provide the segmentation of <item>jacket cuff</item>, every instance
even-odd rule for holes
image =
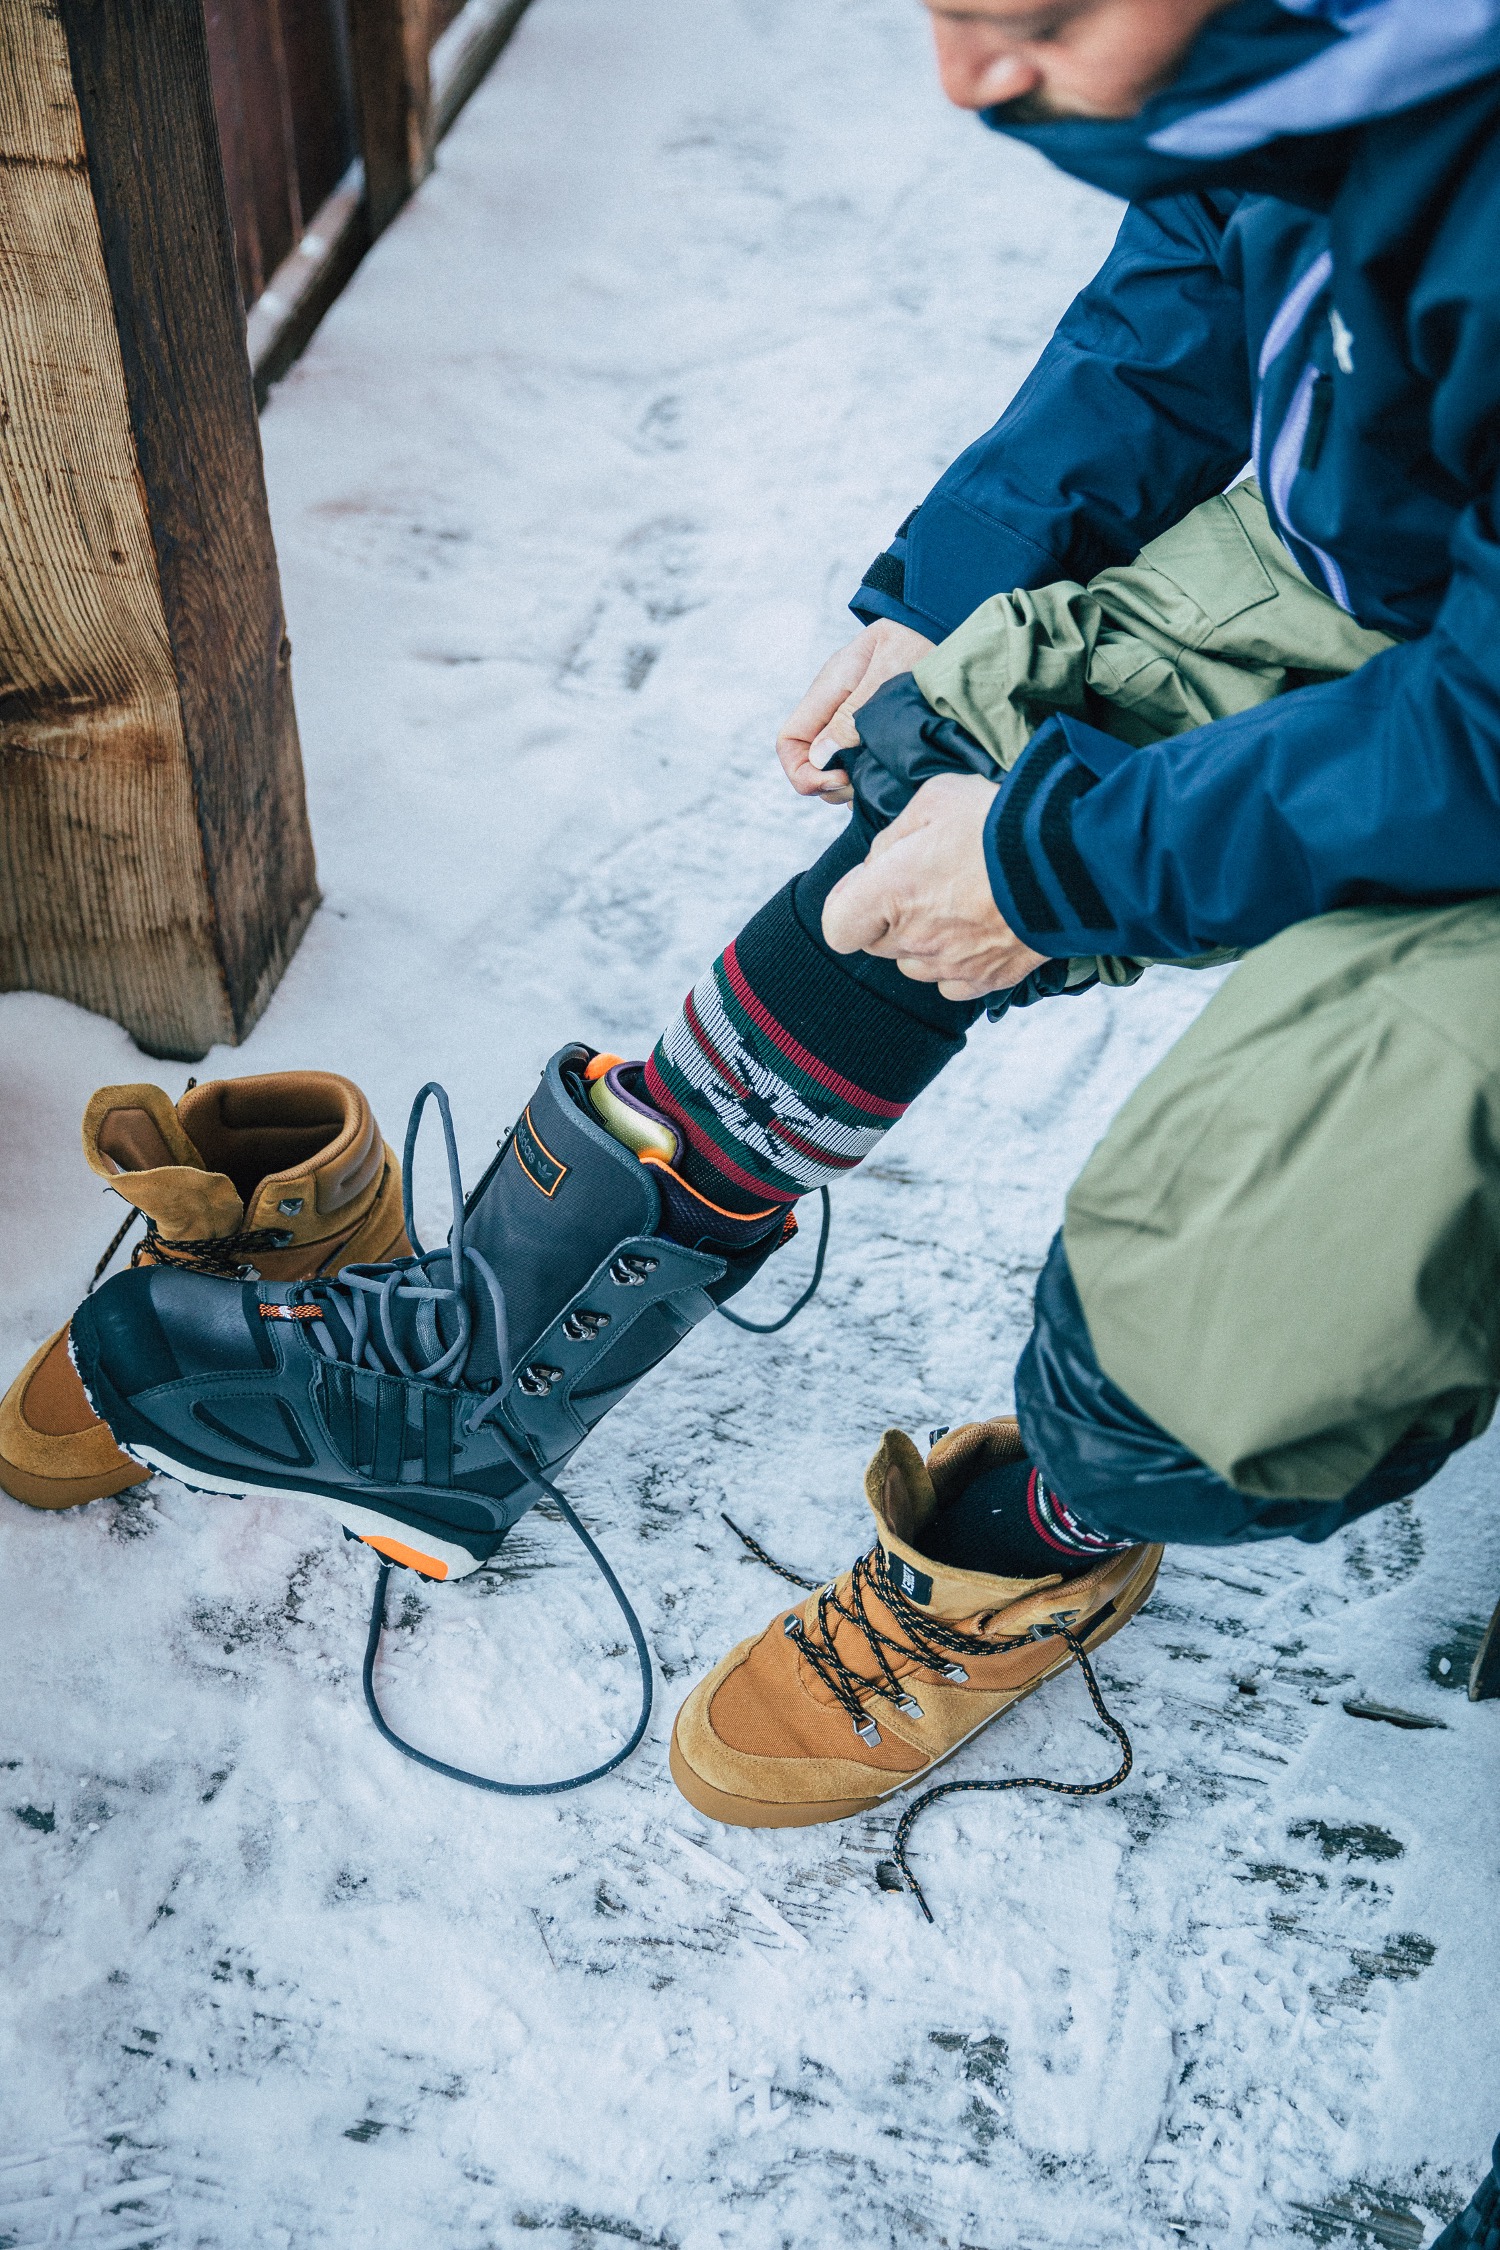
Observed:
[[[935,643],[946,636],[947,628],[940,622],[871,586],[867,578],[847,606],[862,625],[869,625],[882,618],[904,625]]]
[[[919,511],[911,510],[888,547],[874,558],[849,606],[862,623],[869,625],[879,618],[890,619],[935,640],[943,638],[947,629],[936,619],[913,607],[906,598],[908,535]]]
[[[1125,927],[1110,902],[1100,872],[1086,865],[1073,836],[1073,814],[1078,803],[1105,775],[1134,754],[1130,746],[1074,720],[1051,719],[1038,732],[1006,778],[985,824],[984,843],[987,869],[995,902],[1011,930],[1028,946],[1051,957],[1082,955],[1138,955],[1152,949],[1140,944],[1141,931]]]
[[[907,516],[888,548],[874,558],[849,606],[864,624],[886,616],[940,643],[994,593],[1046,583],[1066,574],[1057,559],[1021,532],[939,493],[931,496]]]

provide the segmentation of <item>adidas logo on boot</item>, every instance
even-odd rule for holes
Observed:
[[[92,1405],[133,1458],[203,1490],[273,1492],[317,1504],[387,1557],[442,1580],[480,1567],[539,1494],[536,1471],[550,1478],[603,1415],[707,1315],[741,1288],[788,1235],[781,1209],[747,1221],[717,1211],[671,1170],[664,1141],[638,1152],[605,1123],[590,1091],[620,1060],[577,1044],[558,1051],[476,1191],[465,1201],[445,1094],[430,1085],[415,1103],[404,1156],[406,1177],[425,1101],[435,1095],[443,1119],[454,1215],[447,1246],[399,1262],[347,1268],[338,1279],[239,1287],[156,1266],[109,1281],[73,1317],[72,1352]]]
[[[162,1089],[145,1083],[101,1088],[91,1097],[82,1124],[84,1154],[92,1170],[147,1220],[132,1262],[223,1275],[254,1273],[281,1280],[334,1272],[351,1260],[387,1258],[407,1252],[398,1168],[362,1091],[331,1072],[291,1071],[190,1087],[175,1107]],[[0,1487],[30,1506],[57,1510],[108,1497],[143,1481],[150,1470],[124,1454],[91,1409],[69,1354],[70,1332],[66,1324],[39,1347],[0,1401]]]

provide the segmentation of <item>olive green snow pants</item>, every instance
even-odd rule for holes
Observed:
[[[1063,1243],[1095,1358],[1109,1382],[1231,1487],[1270,1500],[1341,1501],[1403,1438],[1442,1446],[1487,1424],[1500,1386],[1500,897],[1436,909],[1358,908],[1298,924],[1248,955],[1116,1117],[1069,1195]],[[1145,743],[1353,669],[1390,643],[1363,629],[1301,577],[1273,534],[1253,484],[1204,504],[1123,570],[990,600],[916,670],[922,694],[1009,766],[1046,715],[1070,711],[1128,741]],[[1105,982],[1133,982],[1146,963],[1099,962]]]

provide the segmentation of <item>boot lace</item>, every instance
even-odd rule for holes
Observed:
[[[465,1239],[466,1212],[454,1129],[446,1091],[431,1081],[415,1097],[408,1125],[402,1160],[403,1217],[414,1255],[402,1260],[344,1267],[337,1277],[317,1277],[295,1284],[284,1308],[263,1306],[264,1317],[306,1316],[317,1348],[328,1358],[410,1380],[472,1389],[475,1403],[464,1425],[471,1433],[493,1414],[509,1382],[510,1364],[504,1289],[485,1256]],[[429,1098],[436,1101],[442,1127],[453,1217],[448,1243],[430,1250],[423,1247],[414,1222],[411,1180],[420,1127]],[[491,1306],[499,1365],[499,1380],[484,1390],[463,1384],[466,1367],[479,1333],[470,1289]],[[415,1310],[412,1332],[419,1356],[414,1357],[397,1338],[397,1307]],[[443,1344],[444,1326],[452,1329],[452,1341]]]
[[[783,1630],[850,1718],[855,1733],[872,1748],[882,1739],[867,1700],[883,1698],[908,1715],[920,1718],[923,1708],[897,1675],[889,1659],[912,1661],[954,1684],[966,1684],[970,1674],[956,1658],[1000,1655],[1049,1636],[1040,1628],[1013,1638],[966,1634],[919,1610],[894,1583],[885,1549],[879,1543],[853,1565],[843,1597],[836,1582],[825,1582],[791,1571],[725,1515],[722,1519],[755,1558],[794,1585],[819,1592],[816,1618],[809,1629],[795,1613],[786,1619]],[[1118,1742],[1122,1754],[1119,1768],[1105,1780],[1080,1784],[1033,1776],[952,1781],[927,1789],[905,1809],[894,1834],[892,1856],[901,1885],[914,1895],[928,1923],[935,1921],[922,1886],[909,1864],[907,1849],[912,1830],[925,1811],[944,1798],[965,1792],[998,1792],[1031,1787],[1070,1797],[1092,1797],[1111,1792],[1127,1779],[1133,1767],[1133,1749],[1126,1729],[1106,1707],[1086,1649],[1076,1634],[1059,1621],[1055,1631],[1079,1666],[1096,1715]],[[851,1666],[836,1646],[837,1619],[842,1619],[861,1636],[877,1670],[872,1676]],[[900,1633],[892,1636],[870,1616],[866,1604],[872,1594],[899,1624]]]
[[[133,1268],[145,1262],[171,1265],[210,1277],[243,1280],[254,1277],[253,1257],[287,1247],[294,1238],[290,1232],[272,1229],[242,1230],[227,1236],[210,1238],[163,1237],[154,1218],[132,1208],[95,1266],[86,1294],[92,1293],[133,1226],[145,1217],[145,1235],[133,1248],[130,1262]]]
[[[266,1316],[307,1318],[313,1341],[327,1357],[416,1381],[459,1387],[478,1331],[465,1283],[471,1276],[492,1305],[500,1374],[491,1389],[469,1388],[474,1403],[463,1425],[472,1433],[492,1418],[505,1392],[510,1372],[504,1289],[487,1260],[465,1237],[466,1211],[454,1128],[446,1090],[431,1081],[418,1092],[409,1119],[402,1160],[403,1217],[414,1254],[410,1259],[368,1266],[348,1265],[337,1278],[319,1278],[295,1285],[285,1306],[261,1306]],[[560,1489],[511,1438],[500,1421],[491,1421],[491,1435],[522,1477],[551,1500],[592,1559],[625,1619],[642,1682],[639,1714],[628,1739],[612,1756],[587,1771],[563,1780],[531,1784],[508,1783],[462,1769],[416,1748],[393,1730],[378,1702],[374,1675],[386,1624],[390,1563],[383,1558],[374,1591],[362,1676],[366,1707],[380,1735],[402,1755],[446,1778],[499,1795],[534,1796],[569,1792],[601,1778],[630,1758],[649,1726],[655,1692],[649,1650],[635,1611],[606,1557]],[[424,1250],[414,1222],[411,1182],[419,1130],[429,1097],[436,1102],[443,1132],[452,1208],[450,1240],[442,1249]],[[416,1338],[430,1356],[414,1363],[398,1342],[393,1315],[398,1304],[416,1307]],[[457,1330],[451,1343],[443,1345],[439,1317],[445,1308]],[[327,1315],[336,1308],[348,1340],[342,1348]]]

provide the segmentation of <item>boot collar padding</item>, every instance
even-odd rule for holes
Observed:
[[[354,1083],[333,1072],[291,1071],[238,1080],[218,1081],[188,1091],[177,1106],[180,1122],[208,1164],[232,1178],[247,1201],[246,1225],[288,1231],[297,1241],[316,1239],[324,1230],[316,1223],[338,1215],[353,1216],[352,1206],[372,1195],[384,1170],[385,1152],[368,1099]]]
[[[170,1240],[219,1239],[238,1232],[243,1222],[243,1203],[231,1179],[208,1169],[163,1089],[145,1083],[101,1088],[92,1096],[84,1115],[82,1130],[84,1152],[91,1169],[156,1224],[163,1236]]]
[[[866,1495],[888,1555],[908,1565],[907,1574],[895,1573],[897,1581],[934,1619],[975,1621],[970,1629],[1003,1637],[1024,1637],[1034,1626],[1050,1629],[1055,1608],[1078,1614],[1097,1604],[1104,1575],[1123,1558],[1113,1556],[1094,1570],[1066,1583],[1066,1603],[1051,1601],[1051,1592],[1065,1584],[1059,1573],[1032,1579],[1009,1578],[942,1565],[922,1552],[921,1534],[950,1487],[962,1487],[981,1463],[1019,1457],[1023,1451],[1016,1423],[1007,1417],[955,1428],[938,1443],[925,1461],[909,1435],[888,1429],[866,1473]]]

